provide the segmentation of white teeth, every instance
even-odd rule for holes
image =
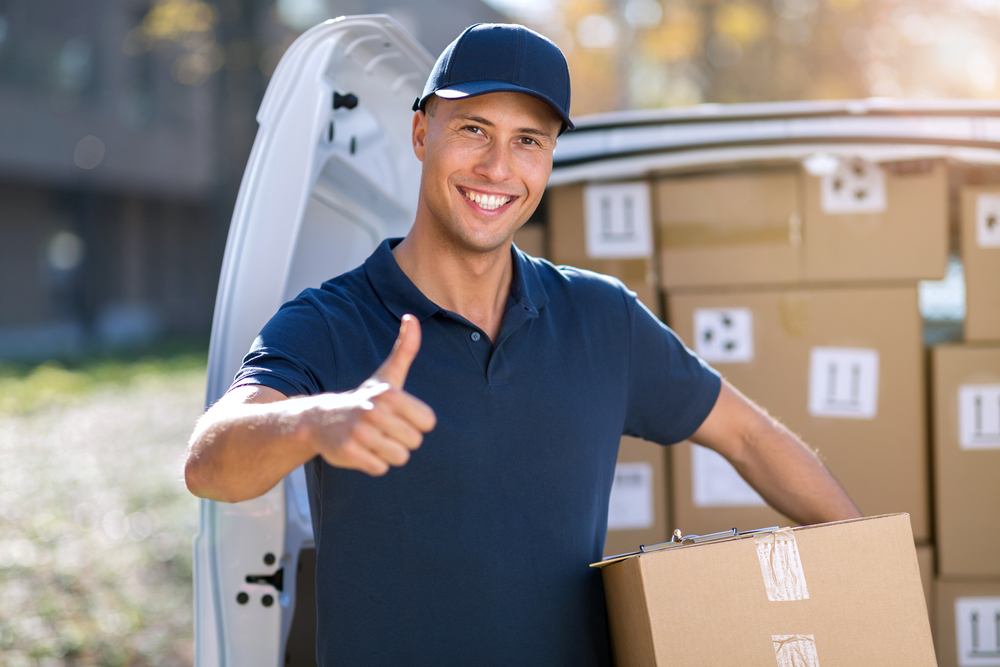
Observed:
[[[484,195],[468,191],[463,193],[467,198],[477,203],[482,208],[488,210],[495,210],[509,202],[512,197],[498,197],[494,195]]]

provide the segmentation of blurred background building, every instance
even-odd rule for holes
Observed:
[[[256,133],[255,115],[268,80],[283,52],[304,29],[341,14],[390,13],[436,54],[470,22],[505,20],[496,10],[478,2],[440,0],[412,6],[369,0],[330,3],[298,0],[54,0],[47,3],[9,0],[0,5],[0,359],[29,360],[75,356],[149,343],[165,336],[207,341],[226,235],[242,173]]]
[[[389,13],[435,55],[465,26],[478,21],[519,20],[550,36],[568,55],[574,83],[573,115],[625,109],[752,101],[886,97],[996,97],[1000,49],[1000,0],[488,0],[427,0],[403,3],[398,0],[0,0],[0,359],[39,360],[143,344],[168,335],[207,341],[228,222],[256,130],[255,114],[267,82],[284,50],[303,29],[342,14]]]

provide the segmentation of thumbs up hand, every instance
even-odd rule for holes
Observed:
[[[430,432],[436,426],[436,416],[429,406],[403,390],[407,375],[421,344],[420,322],[412,315],[404,315],[399,334],[390,354],[372,377],[355,390],[344,394],[320,394],[303,413],[317,453],[332,466],[359,470],[373,476],[385,475],[391,465],[398,467],[407,463],[411,452],[421,445],[424,433]]]

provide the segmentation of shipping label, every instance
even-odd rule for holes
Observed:
[[[697,507],[762,507],[767,505],[756,491],[746,482],[726,459],[716,452],[703,446],[691,444],[692,462],[692,476],[693,504]]]
[[[749,308],[716,308],[714,309],[695,309],[694,314],[694,342],[695,352],[703,359],[711,363],[744,363],[752,361],[754,357],[753,315]]]
[[[988,248],[1000,248],[1000,194],[982,194],[977,197],[976,206],[976,239],[979,247]]]
[[[859,159],[841,160],[836,170],[831,174],[821,177],[820,183],[821,191],[821,208],[824,213],[830,214],[880,213],[886,211],[886,179],[884,170],[877,164]]]
[[[654,507],[654,474],[652,465],[645,462],[617,462],[609,501],[608,530],[648,529],[653,527],[655,518]]]
[[[991,385],[962,385],[958,391],[960,448],[965,449],[1000,449],[1000,383]]]
[[[955,604],[955,614],[957,638],[958,663],[959,667],[1000,667],[1000,597],[970,597],[956,599]]]
[[[809,386],[809,413],[814,416],[862,419],[874,419],[877,413],[879,382],[879,352],[873,349],[855,348],[816,347],[811,350]]]
[[[616,259],[647,258],[652,256],[653,248],[649,184],[644,181],[635,182],[593,185],[586,186],[584,193],[584,215],[586,252],[588,257],[600,259]]]

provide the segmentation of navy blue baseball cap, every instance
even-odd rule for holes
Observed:
[[[533,96],[549,104],[564,122],[560,133],[575,127],[569,117],[570,101],[570,80],[568,66],[560,49],[549,38],[518,24],[475,24],[462,32],[439,56],[419,98],[414,102],[413,111],[423,110],[429,97],[435,94],[444,99],[455,99],[495,92],[517,92]]]

